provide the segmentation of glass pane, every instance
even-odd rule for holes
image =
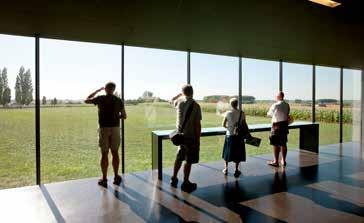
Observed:
[[[99,176],[101,172],[99,165],[99,160],[100,154],[98,146],[98,126],[97,107],[93,105],[86,105],[83,101],[93,92],[101,87],[105,86],[105,83],[112,81],[116,83],[116,91],[120,94],[121,70],[121,46],[45,39],[41,39],[41,57],[40,64],[41,68],[40,81],[40,92],[42,99],[41,104],[41,145],[42,149],[41,154],[42,182],[46,183],[51,182],[82,178]],[[101,91],[96,95],[101,95],[105,93]],[[108,171],[111,172],[111,165]]]
[[[343,112],[343,141],[346,142],[352,141],[359,142],[361,137],[360,135],[361,123],[361,70],[344,69],[343,92],[344,107]]]
[[[125,123],[126,172],[138,171],[150,169],[152,164],[151,149],[151,131],[157,130],[175,129],[176,117],[176,111],[169,102],[170,99],[181,92],[181,87],[187,82],[187,71],[186,52],[182,52],[152,49],[135,47],[125,47],[125,88],[126,110],[128,117]],[[164,166],[171,166],[174,161],[176,148],[166,139],[163,146],[163,158]]]
[[[261,123],[270,124],[272,120],[266,115],[271,105],[275,100],[275,96],[279,89],[279,62],[253,59],[243,59],[243,86],[242,93],[245,97],[243,98],[253,98],[255,101],[243,100],[243,109],[247,116],[247,122],[250,124],[263,124]],[[250,155],[254,155],[266,153],[271,153],[271,146],[268,139],[269,135],[269,132],[264,132],[260,133],[254,133],[253,135],[262,139],[261,146],[258,148],[247,145],[247,153]]]
[[[222,126],[223,117],[225,113],[230,107],[229,102],[230,98],[238,96],[239,76],[238,58],[234,57],[220,56],[207,54],[191,53],[191,83],[194,88],[194,97],[200,105],[203,113],[202,116],[202,127],[218,127]],[[213,137],[205,137],[201,138],[200,162],[206,162],[216,160],[220,160],[225,137],[221,136],[215,136]]]
[[[0,189],[6,188],[17,187],[35,184],[35,127],[34,92],[35,88],[34,81],[35,42],[34,38],[0,35],[0,47],[1,51],[0,56],[0,121]]]
[[[339,103],[340,95],[340,68],[335,68],[329,67],[317,66],[316,69],[316,121],[320,123],[320,136],[319,140],[321,145],[332,144],[339,142],[339,113],[340,107]]]
[[[295,121],[312,121],[312,65],[308,65],[289,63],[283,63],[283,90],[285,94],[285,100],[289,102],[291,110],[290,113]],[[288,137],[288,148],[299,149],[299,129],[296,130],[290,130]]]

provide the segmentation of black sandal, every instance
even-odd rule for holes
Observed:
[[[178,182],[178,178],[174,177],[171,177],[170,182],[170,186],[177,188]]]
[[[117,175],[114,179],[113,185],[114,184],[119,186],[120,185],[122,181],[122,177],[119,175]]]
[[[107,179],[99,179],[98,184],[100,186],[107,188]]]
[[[234,177],[237,178],[241,175],[241,171],[240,170],[236,170],[234,174]]]

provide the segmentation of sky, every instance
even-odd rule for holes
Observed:
[[[121,72],[121,47],[117,45],[100,44],[58,40],[40,39],[40,86],[41,97],[64,99],[83,99],[95,90],[101,87],[108,81],[114,81],[117,85],[117,91],[120,92]],[[186,83],[187,79],[186,75],[187,71],[186,52],[125,46],[125,99],[135,99],[139,97],[147,90],[153,92],[155,96],[165,99],[169,99],[179,93],[182,85]],[[208,95],[238,95],[238,58],[196,53],[191,53],[191,83],[194,87],[195,93],[195,98],[200,99]],[[242,68],[243,78],[243,95],[253,95],[258,100],[273,100],[278,88],[279,63],[275,61],[269,61],[243,58]],[[15,79],[21,65],[31,70],[34,84],[35,38],[4,35],[0,35],[0,69],[7,66],[10,89],[14,92]],[[283,87],[287,99],[297,99],[310,100],[312,88],[312,66],[299,64],[283,63]],[[336,68],[318,67],[316,72],[317,98],[330,98],[339,99],[339,88],[340,70]],[[344,99],[360,99],[360,71],[344,70]]]

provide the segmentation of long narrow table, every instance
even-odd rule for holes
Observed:
[[[319,147],[319,124],[310,122],[295,122],[289,125],[289,129],[300,129],[299,138],[299,145],[300,149],[305,150],[312,152],[318,153]],[[152,168],[157,169],[158,173],[158,179],[162,180],[162,171],[163,167],[162,160],[163,156],[162,155],[163,150],[162,147],[162,141],[168,139],[169,139],[169,134],[174,130],[157,130],[152,132]],[[201,137],[211,136],[226,135],[226,129],[222,127],[215,127],[211,128],[202,128]],[[250,132],[262,132],[271,130],[271,124],[253,124],[249,126]]]

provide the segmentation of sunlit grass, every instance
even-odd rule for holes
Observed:
[[[42,183],[99,176],[99,155],[97,133],[97,109],[92,106],[82,106],[80,107],[41,108],[41,156]],[[34,109],[0,109],[0,188],[14,187],[35,184],[35,172]],[[169,106],[141,105],[127,107],[128,118],[125,123],[126,167],[126,172],[140,171],[151,169],[151,131],[159,129],[173,129],[175,125],[175,110]],[[224,136],[217,137],[204,137],[201,141],[201,151],[200,158],[201,162],[206,162],[220,160],[221,156]],[[320,123],[320,144],[338,143],[339,126],[335,123]],[[253,134],[263,139],[261,147],[257,148],[248,146],[247,151],[248,155],[254,155],[272,152],[268,140],[268,132]],[[176,149],[169,141],[165,141],[163,149],[163,160],[165,167],[171,166],[174,160]],[[203,127],[213,127],[221,125],[222,117],[214,112],[203,112]],[[290,131],[289,140],[289,149],[296,149],[298,145],[298,130]],[[247,116],[248,123],[269,123],[270,119],[263,117],[257,117]],[[351,140],[351,125],[345,125],[344,138],[347,142]]]

